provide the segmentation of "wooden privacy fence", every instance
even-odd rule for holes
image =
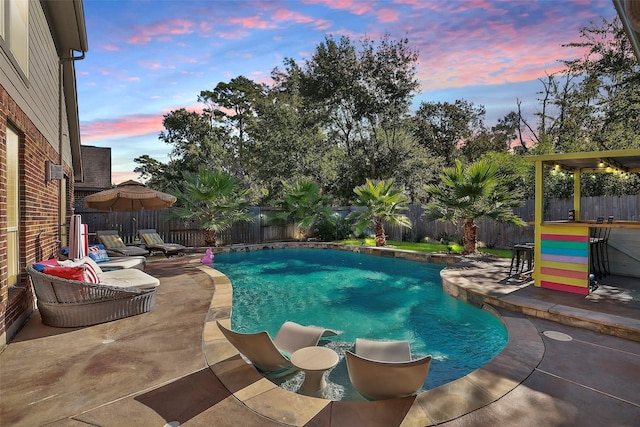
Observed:
[[[138,229],[155,228],[166,242],[179,243],[188,247],[204,247],[204,234],[198,221],[167,220],[170,208],[156,210],[133,212],[111,212],[77,211],[88,226],[90,235],[94,235],[97,230],[117,230],[126,243],[133,243]],[[293,224],[275,225],[267,221],[269,214],[276,209],[265,207],[255,207],[250,209],[254,222],[238,222],[230,229],[217,234],[218,245],[225,245],[241,243],[256,244],[268,242],[294,240],[295,228]],[[508,248],[517,243],[530,242],[534,241],[534,200],[526,200],[522,207],[513,210],[529,225],[522,227],[494,222],[486,219],[478,220],[478,240],[490,247]],[[433,240],[444,238],[456,240],[462,235],[460,226],[437,221],[425,221],[423,217],[424,210],[421,205],[409,205],[406,213],[413,225],[411,230],[388,224],[384,228],[390,240],[419,241],[427,237]],[[640,221],[640,195],[582,198],[582,219],[591,220],[601,217],[613,216],[615,220]],[[550,199],[544,203],[544,220],[558,220],[567,219],[569,210],[573,208],[573,199]],[[335,208],[336,214],[343,217],[355,208]]]
[[[195,220],[168,220],[170,208],[153,210],[144,210],[136,212],[115,212],[77,211],[82,217],[83,223],[87,224],[91,238],[90,243],[97,243],[94,237],[97,230],[117,230],[125,243],[133,243],[137,236],[137,229],[156,229],[163,239],[167,242],[178,243],[188,247],[204,247],[204,233],[200,226],[200,222]],[[295,232],[293,224],[275,225],[268,223],[267,218],[273,208],[255,207],[249,209],[254,219],[254,222],[238,222],[230,229],[217,234],[217,241],[219,245],[239,243],[256,243],[292,240]]]

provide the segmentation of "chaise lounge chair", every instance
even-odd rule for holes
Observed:
[[[155,229],[141,229],[138,233],[145,244],[146,248],[151,251],[162,251],[165,256],[178,255],[182,254],[186,248],[182,245],[173,243],[165,243],[161,237],[156,231]]]
[[[374,400],[398,398],[414,395],[421,389],[428,375],[432,357],[429,355],[412,361],[409,341],[375,341],[363,339],[356,339],[355,353],[348,350],[345,354],[349,378],[355,389],[363,396],[369,400]]]
[[[102,271],[99,266],[87,257],[84,262],[91,265],[91,269],[96,273],[98,283],[65,278],[60,275],[53,275],[57,265],[48,261],[28,266],[26,270],[30,277],[36,296],[38,309],[44,324],[56,327],[77,327],[93,325],[145,313],[154,309],[157,285],[160,283],[158,279],[137,269],[124,269],[109,271]]]
[[[299,325],[294,322],[287,321],[281,326],[273,341],[267,331],[252,333],[239,333],[226,328],[217,321],[218,328],[232,345],[249,360],[260,373],[269,378],[276,378],[291,374],[297,371],[290,361],[289,356],[295,351],[305,347],[316,346],[322,337],[336,336],[338,334],[334,331],[317,327]]]
[[[146,256],[150,253],[148,250],[137,246],[127,246],[115,230],[103,230],[95,232],[99,241],[105,248],[109,256]]]

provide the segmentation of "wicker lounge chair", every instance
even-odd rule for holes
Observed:
[[[96,232],[96,236],[101,244],[103,244],[109,256],[119,257],[120,256],[145,256],[149,254],[149,250],[136,246],[126,246],[116,230],[102,230]]]
[[[44,324],[56,327],[76,327],[87,326],[111,321],[144,313],[152,310],[155,304],[156,289],[159,283],[157,279],[137,269],[126,269],[103,272],[99,272],[100,283],[96,284],[73,280],[69,280],[37,271],[31,266],[25,268],[31,279],[37,299],[37,305]]]
[[[182,245],[174,243],[165,243],[155,229],[142,229],[137,232],[149,251],[162,251],[165,256],[180,255],[186,248]]]
[[[423,385],[429,372],[432,356],[428,355],[412,361],[409,343],[405,341],[375,341],[356,338],[355,353],[347,351],[345,355],[349,377],[355,389],[366,398],[370,400],[388,399],[404,397],[416,394]]]
[[[239,333],[226,328],[217,321],[218,328],[232,345],[249,360],[259,372],[269,378],[278,378],[296,372],[297,368],[290,362],[289,357],[295,351],[305,347],[316,346],[322,337],[335,336],[337,332],[327,329],[300,325],[294,322],[285,322],[281,327],[273,340],[266,331],[254,333]]]

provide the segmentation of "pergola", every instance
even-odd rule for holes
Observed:
[[[586,221],[581,220],[581,175],[596,173],[640,173],[640,149],[541,155],[526,158],[535,163],[535,232],[534,267],[533,276],[536,286],[581,294],[589,294],[589,278],[592,254],[589,243],[591,229],[606,226],[620,228],[640,228],[640,222],[618,221],[613,224],[597,224],[594,220]],[[574,188],[574,217],[563,221],[545,221],[543,216],[544,196],[544,173],[552,170],[562,170],[573,174]]]

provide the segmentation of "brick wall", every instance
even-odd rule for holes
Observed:
[[[21,273],[19,283],[15,286],[8,288],[7,265],[6,215],[0,215],[0,346],[9,340],[34,309],[34,296],[28,276],[24,270],[25,266],[39,260],[51,258],[56,254],[59,246],[59,216],[60,186],[62,181],[45,182],[45,161],[49,160],[56,164],[60,164],[59,155],[54,148],[58,143],[48,141],[8,94],[0,84],[0,211],[6,211],[6,129],[9,122],[18,132],[20,140],[19,149],[19,163],[20,171],[19,184],[20,216],[19,239],[20,250],[19,259]],[[73,199],[73,173],[70,165],[62,164],[67,180],[67,188],[61,189],[67,193],[67,211],[70,216]]]

